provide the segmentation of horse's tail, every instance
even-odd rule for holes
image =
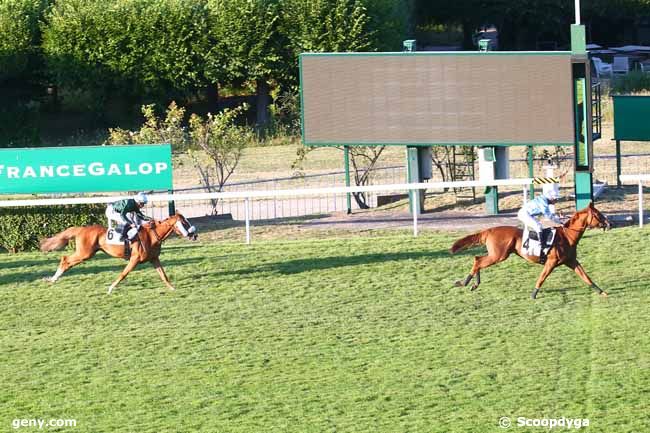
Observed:
[[[454,243],[450,249],[450,253],[453,254],[459,251],[467,248],[485,243],[485,235],[488,231],[482,231],[470,235],[460,239]]]
[[[48,252],[61,249],[68,245],[70,239],[74,238],[80,231],[83,227],[70,227],[64,231],[52,237],[44,239],[40,243],[40,250],[44,252]]]

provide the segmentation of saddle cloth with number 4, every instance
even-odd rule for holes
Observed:
[[[528,229],[528,227],[525,227],[522,238],[523,240],[521,249],[521,253],[525,255],[539,257],[542,250],[542,246],[540,242],[537,238],[537,232]],[[555,239],[556,232],[556,228],[544,228],[542,235],[544,239],[544,243],[543,250],[545,255],[547,255],[552,246]]]

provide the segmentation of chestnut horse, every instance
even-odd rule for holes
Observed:
[[[170,290],[174,290],[159,260],[162,242],[174,232],[180,236],[193,240],[197,240],[196,229],[179,213],[159,222],[152,221],[142,226],[136,239],[132,242],[129,262],[121,273],[108,289],[108,294],[139,264],[148,261],[154,266],[163,281]],[[113,257],[120,258],[125,257],[123,244],[107,244],[106,239],[107,228],[97,225],[80,227],[71,227],[52,237],[43,240],[40,245],[41,251],[47,252],[63,248],[67,245],[70,239],[75,238],[75,252],[71,255],[62,257],[56,272],[52,277],[44,278],[47,282],[55,283],[65,271],[78,264],[93,257],[97,251],[101,250]]]
[[[555,239],[547,257],[547,260],[531,294],[532,299],[535,299],[544,281],[553,270],[560,265],[564,265],[574,270],[578,276],[594,290],[604,297],[608,294],[602,290],[592,281],[576,258],[577,245],[587,228],[597,228],[610,229],[611,225],[606,217],[594,207],[592,202],[586,208],[576,213],[565,223],[557,228]],[[450,250],[452,254],[463,249],[482,244],[486,245],[488,254],[484,256],[476,256],[470,273],[464,281],[457,281],[455,286],[467,286],[472,279],[476,276],[476,281],[470,289],[475,290],[480,285],[480,270],[506,260],[512,252],[532,263],[539,263],[539,257],[526,255],[521,252],[523,229],[511,226],[500,226],[481,231],[463,238],[455,242]]]

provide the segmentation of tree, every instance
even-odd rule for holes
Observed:
[[[2,0],[0,6],[0,83],[10,80],[21,79],[25,82],[25,76],[33,76],[35,70],[40,69],[40,35],[39,22],[48,4],[48,0]]]
[[[239,126],[235,124],[235,118],[248,107],[244,105],[233,109],[226,109],[216,115],[208,114],[205,122],[200,116],[193,114],[190,119],[190,135],[191,143],[188,153],[199,173],[203,187],[209,192],[221,192],[224,186],[237,167],[244,149],[255,140],[255,135],[252,129],[246,126]],[[217,214],[217,199],[211,199],[213,216]]]
[[[355,185],[360,186],[364,186],[369,184],[374,169],[381,155],[386,146],[350,146],[349,150],[350,158],[354,172]],[[353,196],[356,202],[361,209],[369,209],[367,192],[353,192]]]
[[[363,0],[363,4],[369,18],[368,27],[372,33],[371,42],[373,47],[380,51],[401,51],[403,40],[413,38],[415,29],[415,0]]]
[[[288,62],[291,80],[289,84],[297,86],[298,82],[298,62],[299,54],[306,52],[341,52],[374,51],[373,43],[374,33],[369,25],[370,18],[362,1],[358,0],[285,0],[283,4],[281,30],[288,38],[290,49],[290,58]]]
[[[252,84],[256,90],[257,97],[256,110],[258,127],[263,130],[269,122],[268,109],[271,102],[270,94],[272,81],[283,81],[287,72],[288,44],[284,34],[279,29],[279,0],[209,0],[208,5],[210,13],[210,32],[214,45],[207,55],[208,74],[214,81],[241,87],[247,84]]]
[[[386,146],[350,146],[349,151],[350,161],[352,165],[355,185],[360,186],[368,185],[372,177],[373,172]],[[310,152],[316,148],[302,146],[297,151],[296,159],[292,164],[291,168],[296,170],[296,175],[301,175],[302,167]],[[352,194],[359,208],[364,209],[369,208],[366,192],[356,192]],[[344,151],[344,147],[337,147],[339,150]]]

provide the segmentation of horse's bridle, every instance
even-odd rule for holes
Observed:
[[[576,229],[566,226],[561,226],[565,229],[571,230],[577,232],[584,232],[591,224],[592,223],[595,216],[593,210],[590,210],[590,214],[589,219],[580,229]],[[606,228],[608,224],[609,226],[609,222],[608,222],[606,217],[605,216],[606,222]],[[600,219],[598,223],[601,223]]]
[[[182,234],[185,237],[190,237],[191,240],[196,240],[196,230],[185,218],[181,216],[176,222],[172,224],[167,220],[160,221],[160,223],[170,228],[170,231],[175,229],[174,227],[179,221],[187,233]],[[162,242],[166,236],[162,238],[159,236],[154,227],[152,230],[158,242]],[[185,226],[189,225],[189,227]]]
[[[162,242],[163,240],[158,234],[155,228],[156,228],[156,225],[154,220],[153,223],[154,223],[151,231],[155,237],[157,242]],[[163,220],[164,221],[160,221],[160,224],[164,225],[168,227],[173,227],[168,224],[167,221]]]

